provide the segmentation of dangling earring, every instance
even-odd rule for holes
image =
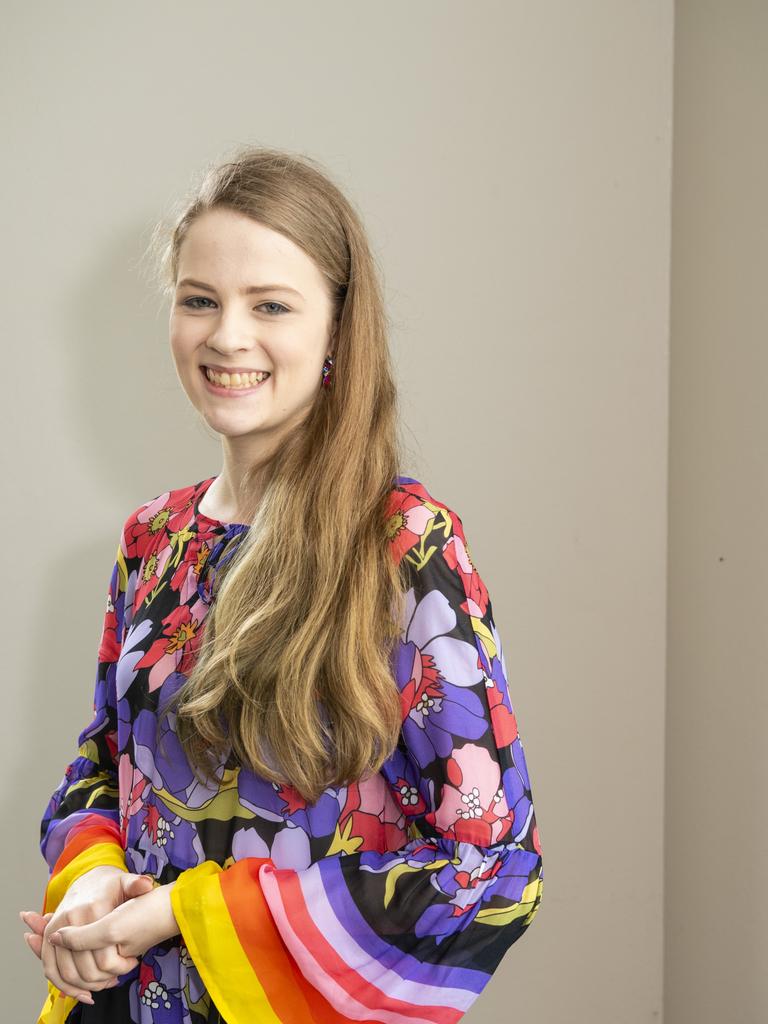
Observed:
[[[327,356],[322,367],[322,388],[330,389],[332,385],[333,379],[332,371],[333,367],[333,359],[331,356]]]

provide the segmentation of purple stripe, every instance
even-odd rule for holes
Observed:
[[[412,954],[407,953],[388,943],[376,934],[357,908],[346,884],[339,856],[330,856],[318,860],[315,864],[321,875],[327,896],[339,920],[361,948],[374,958],[403,977],[416,982],[452,988],[461,988],[479,994],[488,983],[490,975],[484,971],[420,961]]]
[[[350,968],[371,984],[393,998],[399,999],[414,1006],[429,1007],[437,1006],[466,1012],[477,996],[465,989],[434,984],[431,976],[429,983],[422,983],[404,978],[401,973],[384,965],[380,959],[371,957],[368,953],[339,921],[326,891],[322,877],[316,872],[300,872],[299,880],[304,900],[319,931]]]

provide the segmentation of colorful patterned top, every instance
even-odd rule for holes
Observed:
[[[56,909],[70,883],[95,864],[110,864],[175,885],[170,894],[181,934],[147,950],[114,988],[93,992],[93,1008],[49,985],[39,1024],[86,1021],[90,1024],[198,1024],[210,1020],[232,1024],[290,1024],[382,1021],[388,1024],[455,1024],[478,998],[510,946],[525,932],[539,908],[543,886],[541,850],[526,762],[507,685],[505,663],[488,593],[470,557],[460,517],[412,478],[398,476],[386,514],[393,558],[407,560],[409,584],[406,613],[393,665],[402,702],[401,742],[379,773],[352,785],[329,788],[311,805],[294,790],[222,761],[212,789],[196,781],[174,731],[173,713],[158,728],[157,699],[183,683],[191,668],[211,598],[210,577],[226,541],[248,526],[214,521],[198,508],[214,478],[163,493],[140,507],[125,521],[110,582],[99,652],[93,718],[78,737],[79,750],[43,813],[40,848],[50,870],[42,913]]]

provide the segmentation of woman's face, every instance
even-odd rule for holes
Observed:
[[[275,443],[283,431],[304,417],[314,401],[321,384],[322,363],[332,350],[330,336],[332,305],[328,287],[316,264],[287,237],[237,212],[220,208],[204,212],[190,227],[180,249],[178,274],[170,316],[170,343],[177,374],[190,401],[215,431],[230,438],[247,435],[259,442]],[[261,383],[246,375],[261,371],[269,374]],[[211,371],[230,376],[212,380]]]

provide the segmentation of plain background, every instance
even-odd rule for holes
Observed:
[[[459,513],[493,602],[531,777],[545,864],[544,901],[530,930],[514,945],[466,1020],[599,1024],[761,1022],[768,1016],[768,941],[766,772],[766,358],[768,6],[746,0],[550,0],[546,2],[219,3],[54,4],[6,4],[1,50],[4,382],[3,623],[5,628],[2,805],[4,1020],[33,1022],[46,994],[40,964],[23,943],[19,908],[40,909],[47,870],[39,851],[39,820],[91,714],[98,632],[116,543],[125,515],[151,496],[220,471],[220,444],[187,404],[167,350],[167,310],[142,275],[141,258],[152,226],[206,164],[241,143],[281,146],[320,159],[362,212],[383,275],[413,462],[409,470]]]

